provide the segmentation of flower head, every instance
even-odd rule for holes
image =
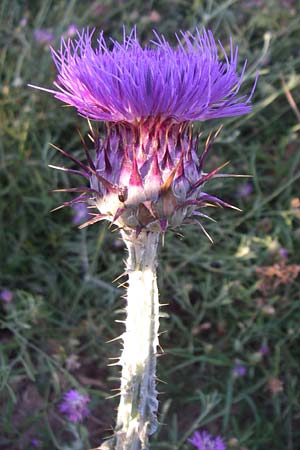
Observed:
[[[101,32],[95,50],[92,46],[93,31],[83,30],[75,40],[62,41],[59,51],[52,50],[53,58],[58,70],[58,79],[54,84],[58,90],[52,91],[60,100],[76,107],[80,114],[91,119],[113,122],[126,122],[135,123],[150,117],[158,117],[162,120],[171,119],[177,123],[246,114],[251,110],[250,102],[252,93],[248,97],[238,95],[246,65],[245,63],[240,76],[237,71],[238,50],[230,42],[230,55],[227,55],[223,46],[219,44],[221,56],[211,31],[183,32],[176,37],[178,42],[177,48],[172,48],[165,38],[155,33],[155,40],[143,47],[138,40],[135,27],[127,37],[124,30],[123,43],[111,40],[111,50]]]
[[[65,393],[62,403],[59,406],[60,412],[66,414],[71,422],[77,423],[82,421],[88,414],[89,416],[90,410],[86,407],[90,400],[89,396],[81,394],[81,393],[74,389],[72,389]]]
[[[222,438],[218,435],[215,439],[209,434],[205,431],[201,432],[201,433],[197,431],[193,434],[192,438],[188,439],[188,443],[189,442],[198,450],[226,450],[226,447],[224,443]]]
[[[143,47],[139,42],[134,28],[127,38],[124,32],[123,43],[111,40],[112,46],[110,50],[101,32],[96,49],[92,47],[93,32],[84,31],[74,40],[62,41],[59,51],[51,51],[58,70],[57,91],[48,90],[61,100],[76,107],[81,114],[89,118],[106,122],[106,135],[100,135],[91,128],[91,136],[96,152],[94,159],[83,142],[87,159],[86,164],[76,160],[73,156],[60,149],[63,154],[77,164],[80,170],[60,168],[77,174],[89,180],[90,187],[69,188],[64,190],[81,194],[62,207],[86,202],[98,209],[82,227],[105,219],[126,230],[135,230],[137,236],[142,229],[163,233],[169,227],[175,228],[185,223],[195,223],[209,237],[198,218],[210,218],[198,209],[210,206],[224,206],[238,209],[203,190],[204,185],[213,178],[227,175],[218,173],[224,165],[208,173],[204,172],[204,161],[219,131],[207,138],[201,157],[197,155],[199,143],[190,121],[245,114],[251,110],[250,101],[254,88],[249,97],[239,96],[245,65],[240,76],[237,72],[237,50],[231,42],[229,57],[220,43],[222,59],[219,58],[218,49],[211,31],[181,33],[177,47],[173,49],[164,38],[155,34],[156,40]]]

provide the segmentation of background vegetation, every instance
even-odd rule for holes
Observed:
[[[88,124],[71,109],[66,109],[49,95],[28,88],[27,83],[50,87],[56,75],[48,48],[50,40],[57,47],[61,35],[72,35],[72,27],[96,27],[118,39],[122,33],[122,23],[129,27],[137,23],[140,39],[150,39],[153,27],[173,41],[176,30],[208,26],[228,49],[230,34],[239,45],[241,62],[248,58],[247,85],[251,86],[257,69],[260,75],[252,113],[246,117],[225,120],[225,126],[214,147],[207,167],[213,167],[227,160],[231,160],[231,172],[253,174],[252,181],[234,180],[212,182],[210,189],[243,209],[242,213],[216,209],[212,215],[218,222],[207,226],[215,242],[213,247],[197,228],[186,227],[179,236],[168,233],[162,250],[159,278],[162,302],[170,304],[163,309],[168,316],[161,321],[163,355],[159,360],[160,417],[161,426],[152,441],[152,449],[191,449],[186,440],[195,429],[204,429],[223,436],[230,450],[296,450],[300,448],[300,328],[299,260],[300,246],[300,159],[299,148],[300,114],[297,106],[300,96],[299,3],[295,0],[181,0],[159,1],[1,0],[0,62],[1,68],[0,152],[1,302],[1,339],[0,450],[56,449],[85,450],[97,446],[110,433],[118,398],[107,399],[118,386],[118,368],[106,366],[120,351],[118,342],[106,343],[122,332],[122,324],[114,322],[123,303],[121,290],[111,281],[122,272],[123,247],[117,236],[101,224],[79,232],[74,224],[72,209],[50,214],[50,210],[71,197],[48,193],[52,188],[72,185],[73,179],[46,166],[63,161],[49,146],[51,142],[81,157],[82,149],[77,128],[86,136]],[[91,414],[81,425],[73,426],[57,409],[63,394],[72,387],[90,395]],[[210,122],[201,126],[205,135],[218,124]],[[48,31],[48,39],[41,39],[40,29]],[[11,292],[9,301],[2,296],[5,289]]]

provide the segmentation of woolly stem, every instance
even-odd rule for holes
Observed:
[[[142,231],[138,237],[123,231],[122,236],[128,250],[128,258],[126,268],[128,279],[126,321],[126,330],[123,336],[124,347],[119,362],[122,367],[121,384],[121,395],[114,438],[111,441],[109,447],[115,450],[148,450],[148,437],[157,430],[157,420],[156,416],[158,405],[156,386],[156,355],[158,343],[159,313],[159,302],[156,276],[157,258],[157,252],[160,235],[157,233]]]

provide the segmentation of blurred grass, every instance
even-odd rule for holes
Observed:
[[[299,6],[297,1],[229,0],[188,1],[182,0],[141,2],[137,1],[32,1],[2,0],[0,7],[0,56],[1,78],[0,116],[0,165],[1,289],[9,289],[15,294],[12,303],[0,305],[1,323],[1,389],[0,450],[28,450],[37,445],[42,449],[89,449],[110,433],[117,399],[105,399],[118,384],[118,370],[107,366],[110,357],[119,355],[119,342],[104,343],[121,333],[122,326],[113,322],[124,303],[112,280],[122,272],[123,249],[120,241],[103,226],[94,226],[79,232],[71,221],[71,210],[48,213],[66,197],[48,193],[55,187],[71,183],[69,178],[46,167],[59,160],[49,142],[80,155],[81,145],[76,129],[86,134],[87,124],[71,109],[64,108],[50,96],[27,88],[27,82],[49,87],[56,76],[48,48],[34,40],[34,30],[41,28],[53,33],[56,47],[69,25],[98,27],[116,38],[121,36],[123,24],[130,26],[136,23],[142,40],[148,40],[154,27],[172,41],[176,30],[205,26],[210,27],[225,45],[230,34],[240,47],[240,60],[248,59],[248,82],[250,86],[257,69],[260,75],[252,113],[246,117],[227,119],[207,165],[231,160],[231,172],[252,174],[253,192],[245,197],[237,196],[242,180],[215,181],[210,188],[243,209],[242,213],[218,210],[213,213],[218,222],[207,226],[215,242],[213,247],[197,229],[187,227],[181,231],[184,237],[168,234],[161,253],[160,280],[161,298],[169,317],[161,320],[161,344],[166,353],[159,360],[159,378],[167,382],[160,384],[160,429],[152,441],[152,448],[172,449],[191,448],[185,441],[195,429],[207,428],[212,434],[223,434],[229,448],[244,450],[296,450],[300,448],[299,323],[300,318],[299,277],[264,291],[256,268],[281,263],[282,275],[300,260],[300,210],[297,200],[300,188],[299,119],[288,98],[289,94],[299,106],[300,95]],[[70,387],[83,388],[91,397],[92,415],[78,428],[72,428],[56,409],[62,395]],[[233,369],[236,360],[242,361],[248,371],[244,377],[234,378]],[[258,352],[262,344],[268,344],[269,354],[263,356]],[[288,249],[288,259],[280,258],[280,248]],[[207,130],[218,126],[213,122],[206,124]]]

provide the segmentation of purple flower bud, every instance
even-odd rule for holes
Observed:
[[[233,371],[234,375],[234,376],[239,377],[243,377],[245,376],[247,372],[247,368],[239,361],[237,360],[235,363]]]
[[[72,389],[65,394],[63,400],[59,407],[60,412],[67,415],[70,421],[75,423],[82,422],[84,418],[90,414],[90,410],[86,406],[90,401],[89,396],[81,394],[76,389]]]
[[[205,431],[201,432],[201,433],[197,431],[193,434],[192,438],[188,439],[188,443],[189,442],[198,450],[226,450],[226,447],[224,443],[222,438],[218,435],[215,439],[209,434]]]

